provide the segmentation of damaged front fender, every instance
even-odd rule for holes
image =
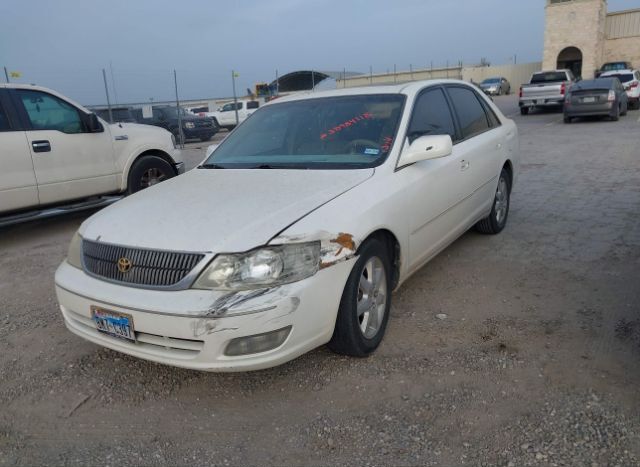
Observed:
[[[271,244],[282,244],[303,242],[320,241],[321,245],[320,254],[320,269],[324,269],[352,258],[356,255],[358,244],[355,239],[353,234],[342,232],[336,234],[324,231],[319,231],[314,233],[306,235],[291,236],[283,235],[272,240]]]

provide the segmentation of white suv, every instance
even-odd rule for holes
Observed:
[[[603,73],[599,78],[612,77],[617,77],[623,85],[627,93],[630,109],[640,109],[640,70],[635,70],[628,69],[624,70],[617,70]]]
[[[101,195],[132,193],[174,176],[184,171],[181,153],[175,146],[171,132],[153,126],[127,123],[109,124],[84,107],[49,89],[32,85],[0,84],[0,159],[2,166],[0,173],[0,226],[23,220],[105,204],[119,198],[105,198]]]

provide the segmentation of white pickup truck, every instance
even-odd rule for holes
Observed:
[[[566,68],[561,70],[543,71],[532,74],[529,84],[523,84],[520,89],[519,98],[519,105],[521,114],[524,115],[528,114],[530,110],[543,107],[562,107],[567,92],[576,79],[571,71]]]
[[[0,84],[0,160],[2,167],[0,174],[0,226],[61,213],[105,205],[116,200],[123,194],[130,194],[184,172],[181,152],[177,149],[171,133],[158,127],[128,123],[108,124],[90,111],[69,99],[51,90],[34,85]]]
[[[237,103],[232,102],[225,104],[216,111],[204,113],[206,116],[214,119],[218,126],[230,130],[234,128],[237,124],[241,123],[260,107],[260,102],[257,100],[238,100]],[[238,118],[236,122],[236,107],[237,109],[237,116]]]

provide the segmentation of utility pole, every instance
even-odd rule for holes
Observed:
[[[413,81],[413,68],[411,63],[410,66],[410,80]]]
[[[372,84],[372,66],[370,66],[370,84]]]
[[[236,73],[233,69],[232,71],[232,83],[233,91],[234,105],[235,113],[236,125],[240,124],[239,123],[238,106],[237,102],[236,89],[235,83]]]
[[[174,68],[174,80],[176,100],[176,108],[178,121],[180,146],[184,150],[184,136],[182,124],[181,114],[181,110],[180,106],[178,93],[177,74],[176,70]]]
[[[398,82],[397,81],[397,75],[396,64],[394,64],[394,83]]]
[[[105,69],[103,67],[102,71],[105,88],[106,97],[107,101],[109,118],[109,122],[113,124],[113,118],[111,105],[109,96],[108,87]]]
[[[5,65],[4,70],[6,81],[8,84],[10,81],[7,68],[6,67]]]

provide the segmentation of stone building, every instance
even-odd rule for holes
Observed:
[[[629,10],[617,12],[608,12],[606,0],[547,0],[543,63],[543,69],[569,68],[578,76],[585,78],[592,78],[597,70],[603,63],[611,61],[629,61],[635,67],[640,67],[640,9]]]

